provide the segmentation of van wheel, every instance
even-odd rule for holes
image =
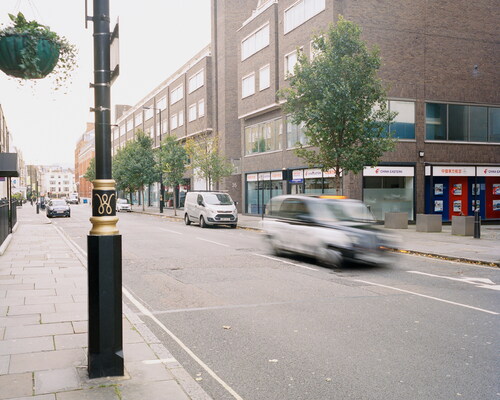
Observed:
[[[191,222],[187,213],[186,213],[184,217],[185,226],[186,225],[190,225],[191,223]]]
[[[205,221],[203,216],[200,216],[200,227],[203,228],[207,228],[207,225]]]

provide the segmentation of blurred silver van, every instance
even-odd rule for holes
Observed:
[[[191,192],[187,192],[184,205],[184,220],[186,225],[193,223],[198,223],[202,229],[209,226],[218,225],[228,225],[232,228],[237,228],[238,216],[236,206],[229,194],[221,192],[201,191],[195,191]]]

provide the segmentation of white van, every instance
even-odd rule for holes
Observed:
[[[210,192],[194,191],[192,192],[187,192],[184,207],[184,220],[186,225],[190,225],[192,222],[199,223],[200,227],[205,228],[211,225],[230,225],[232,229],[237,227],[238,216],[236,206],[229,194],[220,192]]]

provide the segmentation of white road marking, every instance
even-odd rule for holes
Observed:
[[[354,281],[363,283],[376,286],[382,287],[398,291],[414,295],[430,299],[446,303],[463,307],[487,313],[494,315],[500,315],[499,313],[492,311],[471,306],[464,304],[451,301],[439,298],[418,293],[390,286],[380,284],[362,280],[355,280]]]
[[[457,278],[427,273],[422,272],[418,271],[406,271],[410,273],[422,275],[439,278],[456,281],[475,285],[477,287],[483,288],[500,291],[500,285],[496,285],[494,282],[487,278],[477,278],[469,277]]]
[[[258,256],[272,260],[281,262],[287,264],[292,265],[297,267],[314,271],[320,271],[317,269],[305,266],[290,262],[277,258],[260,254],[254,253],[253,254],[257,256]]]
[[[161,230],[167,232],[176,234],[181,235],[182,235],[182,233],[175,231],[163,228],[158,228]]]
[[[211,376],[232,395],[235,399],[240,400],[244,399],[240,396],[197,356],[178,338],[160,321],[146,308],[138,301],[123,287],[122,289],[124,294],[139,310],[142,313],[150,318],[163,330],[189,355]]]
[[[231,247],[229,245],[217,242],[202,238],[198,237],[196,239],[208,242],[214,244],[221,246],[227,247]]]
[[[142,314],[147,316],[150,318],[163,330],[190,356],[210,375],[226,390],[237,400],[242,400],[244,399],[240,396],[199,358],[178,338],[146,308],[137,300],[133,296],[126,288],[122,286],[122,293],[139,309]],[[87,256],[87,253],[77,244],[70,238],[65,235],[60,228],[53,226],[67,244],[77,251],[75,253],[85,267],[86,265],[86,260],[81,255]],[[163,360],[164,362],[171,359]]]

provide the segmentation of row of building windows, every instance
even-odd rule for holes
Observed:
[[[189,106],[188,113],[189,123],[197,119],[205,116],[205,100],[203,99]],[[184,125],[184,111],[181,110],[170,117],[170,125],[171,129],[175,129],[183,125]],[[117,140],[119,136],[125,135],[126,131],[125,124],[121,124],[118,128],[113,130],[113,140]],[[162,119],[161,124],[161,133],[166,133],[168,129],[167,119]],[[146,134],[148,134],[152,137],[154,137],[154,132],[153,128],[146,129]],[[156,131],[158,137],[160,134],[160,124],[159,119],[156,125]],[[150,119],[154,114],[145,113],[145,120]],[[153,113],[155,109],[151,108],[149,109],[145,109],[145,112],[149,112]],[[141,123],[137,123],[139,121],[136,117],[136,128],[142,123],[142,119],[140,119]],[[132,122],[130,119],[127,123],[131,127]],[[132,128],[128,129],[132,131]]]
[[[244,98],[253,95],[255,92],[255,72],[253,72],[242,79],[242,98]],[[268,64],[259,69],[259,91],[263,90],[270,87],[270,65]]]
[[[289,32],[313,17],[325,9],[325,0],[299,0],[285,11],[284,16],[284,32],[285,34]],[[241,41],[241,57],[242,61],[269,45],[270,41],[270,28],[269,23],[267,23],[258,29]]]
[[[484,142],[500,142],[500,108],[445,104],[426,103],[426,140],[446,140]],[[282,119],[280,118],[245,127],[245,154],[248,155],[281,149]],[[398,113],[389,128],[397,139],[415,139],[415,103],[410,101],[389,100],[388,109]],[[287,148],[293,148],[299,145],[307,145],[307,138],[304,133],[304,124],[296,125],[287,119],[286,124],[286,132]]]
[[[426,103],[426,140],[485,142],[500,142],[500,108],[496,107],[491,107],[453,104]]]

